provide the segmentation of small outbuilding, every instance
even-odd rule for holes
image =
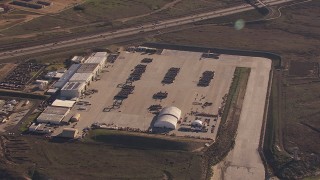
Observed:
[[[78,113],[74,115],[73,115],[70,120],[72,122],[78,122],[80,119],[80,114]]]
[[[79,132],[78,133],[78,129],[72,128],[64,128],[62,132],[59,136],[65,138],[71,138],[73,139],[77,137]]]

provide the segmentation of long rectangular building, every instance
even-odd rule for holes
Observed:
[[[86,83],[84,82],[68,82],[61,90],[61,97],[68,99],[72,99],[78,97],[80,97],[83,92],[84,94],[84,92],[86,88]]]
[[[95,52],[97,53],[93,53],[85,62],[86,63],[92,63],[99,64],[101,70],[105,65],[105,63],[107,59],[108,53],[106,52]]]
[[[70,66],[70,67],[63,75],[53,86],[53,87],[61,89],[70,79],[77,71],[81,66],[81,64],[74,64]]]
[[[60,107],[48,106],[40,115],[37,119],[37,122],[40,123],[44,123],[57,124],[55,125],[60,124],[60,123],[65,116],[69,113],[70,109],[65,107]]]
[[[84,63],[86,64],[81,64],[81,65],[77,71],[77,73],[90,73],[93,75],[93,79],[94,78],[100,73],[101,69],[99,65],[100,64],[92,63]]]
[[[92,82],[94,78],[93,79],[93,74],[91,73],[75,73],[71,78],[69,81],[70,82],[84,82],[88,85]]]

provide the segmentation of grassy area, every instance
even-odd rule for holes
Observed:
[[[110,27],[112,21],[116,19],[138,15],[148,13],[160,8],[173,0],[138,0],[134,1],[124,0],[87,0],[84,4],[80,5],[83,10],[69,9],[55,15],[48,15],[37,18],[31,21],[15,27],[16,28],[5,30],[0,33],[10,36],[29,33],[38,33],[48,31],[58,30],[61,28],[69,28],[77,26],[86,26],[91,23],[102,22],[107,23],[106,27]],[[82,28],[82,31],[86,30],[86,28]],[[98,27],[94,26],[95,30]]]
[[[96,130],[90,131],[89,136],[86,137],[85,142],[90,142],[94,141],[115,146],[135,148],[142,149],[149,149],[176,150],[191,151],[203,147],[206,141],[196,140],[185,138],[179,138],[167,136],[162,136],[150,134],[135,133],[123,131],[109,130],[98,129]]]
[[[230,109],[236,104],[240,89],[239,83],[240,85],[241,81],[247,81],[250,73],[250,68],[238,67],[235,70],[233,79],[228,94],[227,100],[224,108],[223,115],[222,114],[221,122],[225,122],[226,121],[229,114]]]
[[[35,121],[38,116],[39,116],[41,112],[35,112],[37,113],[33,113],[29,116],[28,116],[27,120],[22,123],[19,129],[22,133],[23,132],[27,131],[29,126],[31,123],[31,122]]]
[[[59,62],[61,63],[57,62],[53,64],[49,64],[51,65],[47,66],[45,70],[50,71],[55,71],[59,69],[65,68],[64,59],[63,61]]]
[[[7,166],[7,173],[12,169],[13,172],[29,172],[27,173],[13,173],[17,176],[19,175],[25,177],[31,176],[32,179],[40,179],[40,177],[47,179],[64,179],[68,176],[68,179],[154,179],[162,179],[166,177],[170,179],[202,179],[202,155],[197,153],[187,151],[158,148],[152,149],[146,149],[132,148],[125,146],[112,145],[102,142],[78,142],[68,143],[70,142],[59,143],[49,142],[39,137],[24,137],[20,137],[20,144],[27,143],[31,148],[23,153],[30,161],[25,161],[15,165]],[[10,156],[14,157],[22,153],[17,150],[10,152]],[[106,134],[98,129],[97,134]],[[147,143],[155,144],[157,141]],[[124,140],[120,138],[118,140]]]

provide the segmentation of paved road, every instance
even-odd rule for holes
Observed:
[[[251,66],[251,71],[247,86],[247,88],[240,117],[234,149],[230,151],[227,157],[214,168],[214,175],[213,179],[236,180],[240,180],[244,179],[249,180],[259,180],[265,179],[265,169],[258,151],[259,144],[264,112],[269,79],[269,75],[271,68],[271,60],[262,58],[255,58]],[[240,65],[245,66],[245,61],[250,58],[246,57]]]
[[[242,12],[254,9],[255,8],[248,4],[245,4],[234,7],[232,7],[199,14],[169,20],[153,23],[146,24],[142,26],[123,29],[116,31],[110,31],[84,37],[67,40],[62,41],[54,43],[51,43],[24,48],[13,50],[8,51],[0,52],[0,60],[9,58],[16,57],[53,50],[58,49],[80,45],[90,43],[100,42],[117,38],[129,36],[134,35],[141,33],[149,32],[153,31],[157,33],[161,33],[160,30],[166,28],[178,26],[217,17],[221,17]],[[292,1],[294,0],[265,0],[264,3],[268,5],[274,5]],[[256,6],[261,6],[260,4]]]

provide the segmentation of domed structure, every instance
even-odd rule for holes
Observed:
[[[200,120],[196,120],[191,123],[192,126],[201,127],[203,126],[203,122]]]
[[[175,107],[171,106],[173,107],[166,107],[161,110],[156,121],[154,125],[154,127],[160,128],[175,129],[176,129],[177,123],[181,116],[181,111],[179,108]]]

